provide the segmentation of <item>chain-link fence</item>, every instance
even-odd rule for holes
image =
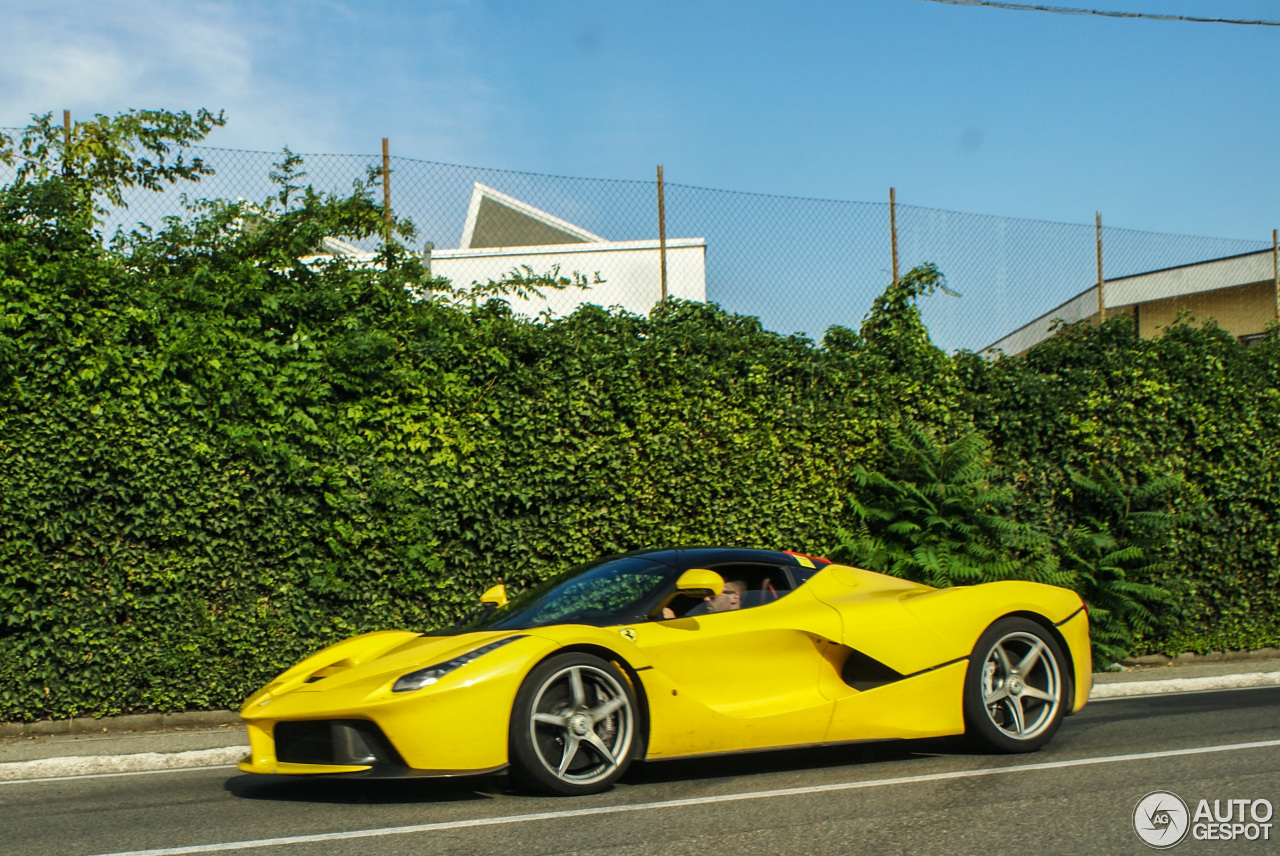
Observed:
[[[830,325],[857,326],[893,276],[890,204],[787,197],[664,184],[659,212],[659,182],[602,180],[524,173],[390,157],[390,200],[395,215],[413,220],[433,272],[462,285],[501,277],[505,272],[527,266],[540,275],[553,269],[603,280],[584,292],[571,290],[519,307],[522,311],[566,313],[583,300],[645,313],[663,294],[712,301],[734,312],[758,316],[766,328],[783,333],[802,332],[818,340]],[[895,218],[900,271],[925,262],[936,263],[959,298],[939,294],[922,302],[922,313],[935,342],[943,348],[981,350],[1037,319],[1088,317],[1090,300],[1096,303],[1097,235],[1094,225],[1058,223],[897,205]],[[262,201],[277,190],[268,179],[280,154],[196,146],[192,151],[216,171],[198,184],[175,187],[163,193],[128,192],[128,210],[117,211],[108,226],[152,223],[182,211],[181,196]],[[1266,250],[1269,267],[1271,242],[1184,236],[1105,227],[1100,232],[1106,281],[1198,262]],[[345,194],[382,164],[382,156],[304,154],[304,182],[321,191]],[[333,243],[329,251],[357,254],[376,248]],[[1119,306],[1108,292],[1107,306]]]

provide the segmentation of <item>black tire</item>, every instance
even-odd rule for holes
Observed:
[[[606,790],[624,774],[630,762],[638,736],[638,706],[628,679],[613,664],[589,654],[569,653],[551,657],[531,671],[517,693],[509,728],[509,751],[513,780],[527,788],[556,795],[584,795]]]
[[[1051,633],[1034,621],[1018,617],[1007,617],[994,622],[980,637],[971,656],[965,679],[963,704],[967,736],[982,748],[1005,753],[1034,752],[1049,741],[1057,731],[1071,702],[1071,676],[1068,662]]]

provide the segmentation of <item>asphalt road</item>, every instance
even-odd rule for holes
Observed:
[[[1280,687],[1096,702],[1066,722],[1052,744],[1031,756],[970,755],[957,741],[881,744],[758,754],[711,760],[657,763],[635,767],[612,792],[588,798],[550,799],[509,792],[503,779],[400,782],[261,780],[224,768],[0,784],[0,854],[10,856],[166,853],[242,853],[281,856],[393,854],[645,854],[927,854],[1152,853],[1133,832],[1130,820],[1138,800],[1153,790],[1173,791],[1195,811],[1199,800],[1263,799],[1280,808]],[[1278,811],[1268,840],[1196,841],[1190,835],[1170,853],[1280,853]]]

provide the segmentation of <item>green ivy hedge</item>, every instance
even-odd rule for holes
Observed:
[[[1186,486],[1172,502],[1177,524],[1164,540],[1165,569],[1147,581],[1170,590],[1173,601],[1159,610],[1157,627],[1135,639],[1135,653],[1246,649],[1274,645],[1280,637],[1280,331],[1273,327],[1263,344],[1248,349],[1214,325],[1195,327],[1190,318],[1153,339],[1138,339],[1130,319],[1118,317],[1099,329],[1083,324],[1064,329],[1022,357],[983,364],[969,354],[956,360],[967,381],[965,408],[996,445],[1000,464],[1014,476],[1024,515],[1040,515],[1054,531],[1072,525],[1075,495],[1070,472],[1108,463],[1137,483],[1173,475]]]
[[[594,555],[660,544],[725,543],[827,552],[839,546],[838,531],[853,527],[854,474],[882,464],[887,434],[908,423],[948,438],[978,429],[990,439],[999,474],[1016,489],[1015,516],[1056,536],[1076,522],[1069,472],[1103,460],[1133,479],[1182,475],[1184,522],[1166,544],[1173,569],[1152,582],[1173,592],[1154,629],[1135,638],[1135,652],[1256,646],[1280,640],[1277,603],[1280,341],[1245,350],[1219,331],[1181,326],[1152,341],[1137,340],[1124,320],[1067,329],[1023,358],[987,362],[932,347],[914,301],[940,279],[930,267],[911,273],[914,290],[888,289],[859,331],[832,327],[821,346],[708,305],[669,300],[646,318],[588,306],[557,320],[518,318],[501,299],[466,303],[391,241],[381,268],[301,262],[324,235],[377,236],[385,225],[365,186],[348,198],[321,197],[297,186],[286,168],[280,195],[259,206],[202,202],[187,216],[105,242],[94,230],[90,192],[72,176],[44,175],[0,191],[0,720],[232,707],[275,672],[319,646],[367,629],[443,627],[471,610],[479,592],[499,580],[519,588]],[[502,288],[574,287],[572,280],[517,275]]]

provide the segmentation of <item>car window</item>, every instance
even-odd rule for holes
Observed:
[[[694,617],[707,614],[753,608],[774,602],[789,593],[791,589],[788,575],[781,567],[769,564],[737,562],[710,564],[706,567],[717,572],[725,580],[725,589],[721,596],[714,598],[692,598],[677,594],[665,607],[664,617]]]
[[[464,629],[523,629],[557,623],[578,623],[602,626],[640,619],[654,596],[672,580],[673,570],[669,566],[637,557],[619,557],[592,566],[576,568],[525,593]]]
[[[727,581],[733,580],[741,585],[743,590],[740,595],[740,608],[750,608],[774,602],[791,591],[789,578],[782,568],[774,565],[739,563],[734,563],[712,567]]]
[[[787,569],[796,589],[830,564],[828,559],[797,554],[793,554],[796,558],[797,565],[789,565]]]

